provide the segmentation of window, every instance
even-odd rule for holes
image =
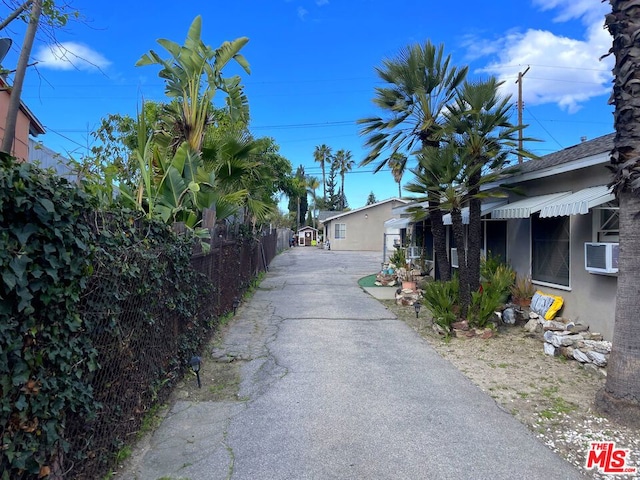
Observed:
[[[346,224],[342,223],[336,223],[335,226],[335,233],[334,238],[337,239],[345,239],[346,237]]]
[[[617,206],[607,205],[594,210],[594,223],[595,233],[594,238],[596,242],[619,242],[619,214]]]
[[[569,287],[569,268],[570,234],[569,229],[570,221],[568,216],[545,218],[534,215],[531,219],[532,251],[532,280],[545,283]]]

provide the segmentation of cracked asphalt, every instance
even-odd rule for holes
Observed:
[[[137,453],[121,477],[141,480],[176,479],[202,480],[403,479],[583,479],[577,470],[538,441],[524,426],[503,410],[386,308],[357,285],[357,280],[380,269],[381,254],[373,252],[346,252],[297,247],[276,257],[256,294],[240,309],[214,356],[228,356],[242,361],[240,390],[237,401],[213,402],[177,401],[149,440]]]

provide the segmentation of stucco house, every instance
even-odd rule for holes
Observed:
[[[396,198],[391,198],[386,200],[345,212],[333,212],[319,221],[324,233],[324,239],[329,241],[332,250],[382,251],[385,238],[385,221],[393,217],[392,212],[394,207],[408,204],[407,200]]]
[[[606,167],[613,144],[613,134],[608,134],[573,146],[505,170],[499,182],[485,188],[498,190],[502,184],[517,188],[523,195],[510,192],[505,199],[487,199],[482,206],[483,250],[495,256],[501,256],[518,274],[531,276],[533,282],[540,291],[564,297],[564,306],[560,313],[564,317],[590,325],[592,331],[601,332],[607,340],[612,338],[614,321],[617,278],[618,209],[616,201],[608,186],[612,176]],[[430,255],[434,255],[429,219],[423,221],[411,223],[408,227],[413,244],[422,247]],[[447,231],[448,252],[454,265],[458,246],[453,244],[451,230],[448,226]],[[407,217],[407,206],[393,210],[393,217]],[[463,209],[463,221],[468,219],[468,210]],[[450,225],[450,216],[445,214],[444,223]]]
[[[46,133],[44,127],[31,111],[27,107],[23,102],[21,102],[16,123],[15,137],[11,153],[17,158],[25,161],[29,159],[29,136],[35,136]],[[0,137],[4,139],[5,131],[5,124],[11,95],[10,90],[10,86],[0,77]]]

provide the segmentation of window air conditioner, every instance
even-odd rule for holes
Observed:
[[[592,243],[589,242],[585,244],[585,268],[589,273],[600,274],[612,274],[618,272],[618,267],[619,243]]]
[[[451,267],[455,268],[459,268],[458,255],[457,248],[451,248],[450,255],[450,259]]]

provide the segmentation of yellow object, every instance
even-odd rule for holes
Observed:
[[[563,297],[547,294],[537,290],[531,301],[531,310],[543,316],[545,320],[552,320],[563,305]]]

